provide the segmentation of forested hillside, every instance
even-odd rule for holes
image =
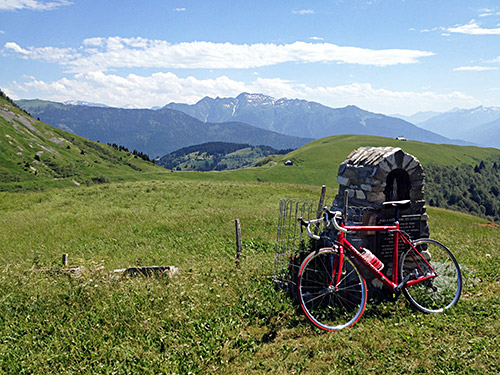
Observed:
[[[495,160],[489,161],[482,161],[476,166],[465,164],[458,166],[437,165],[433,164],[426,166],[426,177],[427,183],[426,198],[429,205],[439,207],[446,208],[468,213],[494,221],[500,222],[500,157]]]
[[[294,150],[292,149],[277,150],[269,146],[252,146],[248,144],[242,144],[222,142],[209,142],[203,144],[186,147],[173,152],[157,160],[157,164],[169,169],[182,170],[213,171],[211,170],[219,171],[237,169],[254,165],[263,158],[273,154],[285,154]]]

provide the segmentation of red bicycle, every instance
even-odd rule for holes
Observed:
[[[462,278],[459,265],[453,254],[443,245],[437,241],[427,238],[412,240],[399,229],[399,210],[409,206],[410,200],[383,203],[394,207],[396,212],[394,225],[372,226],[339,224],[342,215],[340,211],[332,212],[325,206],[323,218],[308,221],[297,219],[306,227],[308,235],[317,240],[321,239],[311,231],[310,225],[324,221],[326,231],[337,230],[336,240],[333,246],[312,252],[305,258],[300,267],[297,279],[299,301],[302,309],[311,322],[323,330],[332,331],[350,327],[358,321],[364,312],[367,300],[367,289],[366,282],[359,270],[359,266],[365,267],[391,291],[398,295],[402,292],[411,304],[417,309],[425,313],[439,313],[455,305],[460,298],[462,286]],[[380,272],[384,265],[368,249],[357,249],[346,238],[346,233],[361,231],[383,231],[393,233],[394,243],[392,273],[389,277]],[[406,248],[399,257],[399,244],[401,240]]]

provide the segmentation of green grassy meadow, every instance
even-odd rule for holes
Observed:
[[[494,374],[500,372],[499,308],[500,304],[499,250],[500,228],[484,220],[451,211],[428,208],[431,236],[449,245],[462,266],[465,283],[462,298],[457,306],[445,314],[427,315],[414,311],[404,299],[369,307],[355,327],[333,333],[322,332],[312,326],[285,293],[275,288],[272,280],[279,199],[286,197],[318,198],[320,189],[311,175],[303,177],[310,185],[257,181],[251,170],[234,172],[237,177],[221,178],[227,174],[170,173],[154,179],[23,192],[0,192],[0,374],[131,374],[222,374],[299,373],[330,374],[435,373]],[[112,270],[136,265],[174,265],[180,272],[170,278],[120,277]],[[62,253],[69,253],[69,264],[85,266],[83,277],[75,278],[59,272]],[[242,223],[243,255],[239,269],[235,267],[235,236],[234,221],[237,217]],[[328,185],[328,196],[337,193],[334,185]],[[339,165],[334,157],[328,165]]]

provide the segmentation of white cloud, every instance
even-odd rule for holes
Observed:
[[[462,66],[464,67],[459,67],[452,69],[455,71],[485,71],[498,70],[498,67],[494,67],[476,66]]]
[[[297,42],[279,45],[271,43],[243,44],[203,42],[198,41],[174,44],[161,40],[152,40],[138,37],[134,38],[109,37],[86,39],[78,50],[52,47],[32,47],[24,48],[13,42],[6,43],[5,48],[21,55],[21,57],[46,61],[57,62],[65,67],[68,72],[76,73],[94,71],[104,71],[115,68],[143,67],[148,68],[223,69],[227,68],[236,69],[256,68],[290,62],[304,63],[327,62],[367,65],[385,66],[416,63],[421,58],[435,55],[431,52],[405,49],[384,49],[378,50],[337,45],[329,43],[315,43]]]
[[[71,5],[73,2],[66,0],[55,0],[51,1],[37,0],[2,0],[0,3],[0,11],[11,11],[25,9],[43,11],[53,10],[57,8],[62,6]]]
[[[178,12],[182,12],[186,11],[186,8],[174,8],[174,11]]]
[[[495,9],[485,8],[483,9],[478,9],[477,14],[478,12],[478,17],[484,18],[485,17],[493,17],[498,16],[500,15],[500,11],[499,11]]]
[[[300,10],[293,10],[292,13],[295,14],[300,15],[304,15],[315,14],[314,10],[310,9],[302,9]]]
[[[446,31],[453,33],[458,33],[472,35],[500,35],[500,27],[494,28],[484,28],[479,25],[475,20],[471,20],[468,24],[464,25],[458,25],[454,27],[447,28]]]
[[[14,83],[5,88],[16,98],[37,97],[55,101],[78,100],[103,103],[111,106],[122,107],[134,106],[145,108],[164,105],[170,102],[194,103],[205,96],[233,97],[242,92],[251,92],[262,93],[276,97],[296,98],[314,101],[333,107],[342,107],[353,104],[370,111],[384,113],[396,113],[411,114],[424,110],[444,111],[456,107],[468,107],[480,104],[477,100],[460,92],[440,93],[429,91],[416,92],[408,91],[394,91],[374,87],[368,83],[356,83],[338,86],[312,87],[302,83],[278,78],[273,79],[257,77],[251,82],[236,81],[224,75],[214,79],[199,79],[191,76],[180,77],[172,73],[156,73],[146,77],[133,74],[122,76],[100,72],[92,73],[80,73],[71,78],[64,78],[53,82],[49,82],[33,79],[23,83]]]
[[[80,58],[81,55],[74,50],[75,49],[67,48],[46,47],[38,48],[30,47],[26,49],[21,47],[17,43],[13,42],[7,42],[4,46],[5,50],[10,50],[18,54],[23,58],[63,64],[67,64],[76,59]]]
[[[10,49],[17,53],[25,55],[28,55],[29,53],[30,52],[22,48],[17,44],[12,42],[7,42],[4,46],[5,48]]]
[[[111,106],[124,107],[130,106],[141,107],[149,107],[166,104],[172,101],[178,101],[192,103],[207,95],[211,96],[228,95],[245,91],[247,87],[244,83],[232,80],[225,76],[214,79],[200,80],[191,76],[181,78],[172,73],[156,73],[149,76],[141,76],[134,74],[130,74],[124,77],[100,72],[78,73],[71,79],[65,78],[51,82],[47,82],[34,79],[25,83],[15,83],[9,87],[11,92],[15,92],[17,97],[34,93],[40,97],[56,101],[77,100],[84,100],[104,103]]]
[[[96,37],[92,38],[88,38],[83,41],[83,45],[85,46],[98,47],[103,47],[104,45],[104,39],[99,37]]]

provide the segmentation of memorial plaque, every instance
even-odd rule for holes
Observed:
[[[394,246],[394,236],[392,233],[382,232],[376,232],[376,245],[374,251],[378,258],[385,264],[392,263]],[[401,230],[409,235],[411,239],[416,239],[421,237],[421,215],[405,215],[400,217],[399,221]],[[394,222],[394,218],[379,218],[378,225],[392,225]],[[400,239],[399,244],[399,253],[404,249],[404,245]]]

